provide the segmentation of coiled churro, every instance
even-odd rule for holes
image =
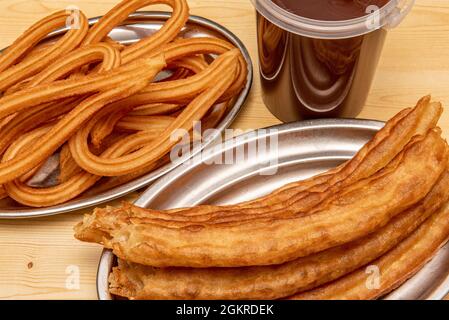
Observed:
[[[98,171],[86,172],[76,162],[66,141],[70,136],[79,136],[78,132],[92,118],[96,124],[88,131],[92,144],[86,139],[83,143],[83,155],[94,155],[97,162],[118,162],[122,159],[134,157],[139,164],[134,169],[112,170],[111,175],[125,174],[110,185],[137,177],[167,161],[166,154],[175,142],[170,141],[170,131],[179,127],[189,129],[189,121],[204,119],[206,126],[216,123],[226,111],[226,103],[210,111],[214,102],[226,102],[230,100],[241,90],[246,79],[246,65],[240,53],[234,50],[232,45],[223,40],[194,39],[186,41],[179,39],[173,44],[188,19],[188,6],[185,0],[133,0],[121,2],[105,15],[89,29],[87,20],[82,12],[58,12],[36,23],[0,56],[0,90],[5,93],[0,99],[0,152],[3,156],[0,169],[0,191],[0,196],[4,197],[6,192],[17,201],[30,206],[47,206],[65,202],[85,191],[101,178]],[[139,9],[152,4],[166,4],[172,8],[172,14],[160,30],[130,45],[122,45],[107,36],[112,29],[126,20],[130,14]],[[60,185],[42,188],[34,188],[27,185],[26,181],[58,148],[62,148]],[[173,75],[151,85],[154,76],[147,77],[140,69],[149,61],[159,61],[166,51],[169,56],[166,67]],[[161,101],[150,96],[174,88],[172,95],[175,103],[164,103],[168,97],[164,92]],[[71,25],[64,34],[47,40],[46,36],[59,27],[69,24]],[[208,64],[205,54],[218,55],[217,61]],[[103,108],[110,111],[101,118],[95,115]],[[140,88],[133,79],[141,77],[145,88]],[[150,140],[160,135],[164,138],[160,144]],[[222,80],[218,79],[219,72],[230,74]],[[151,72],[162,69],[162,63],[155,67]],[[52,127],[45,134],[42,128],[47,128],[50,122]],[[29,136],[42,134],[33,140]],[[19,143],[28,147],[18,148]],[[191,74],[202,74],[198,78]],[[138,97],[142,93],[151,95]],[[145,60],[135,60],[145,56]]]
[[[114,159],[106,159],[98,157],[91,153],[88,147],[87,140],[89,133],[87,130],[79,130],[76,135],[70,139],[69,144],[72,155],[77,163],[85,170],[93,174],[107,176],[115,176],[127,174],[140,169],[155,161],[168,152],[178,141],[172,139],[172,134],[175,130],[184,129],[188,131],[192,128],[194,122],[200,120],[214,103],[215,104],[234,80],[236,76],[236,66],[235,61],[238,55],[237,51],[231,50],[228,55],[224,54],[221,56],[229,59],[221,64],[227,64],[229,72],[217,79],[215,83],[209,83],[210,87],[193,100],[181,113],[171,125],[162,133],[157,141],[154,141],[137,151],[122,157]]]
[[[123,63],[127,63],[150,53],[160,46],[169,42],[176,38],[178,34],[184,26],[187,21],[189,14],[188,6],[185,0],[129,0],[121,2],[101,18],[90,30],[83,42],[83,45],[96,43],[102,41],[109,33],[113,28],[128,18],[130,14],[145,6],[156,4],[165,4],[171,6],[173,10],[172,15],[162,27],[161,29],[150,37],[143,39],[138,42],[126,47],[122,51],[122,55]]]
[[[66,27],[67,19],[71,16],[71,12],[59,11],[43,19],[34,25],[29,29],[10,46],[0,57],[0,92],[4,91],[9,87],[17,83],[34,75],[43,69],[50,63],[62,55],[69,52],[75,48],[82,42],[88,31],[88,23],[86,17],[80,12],[77,26],[70,27],[69,31],[54,44],[41,52],[23,60],[18,62],[20,58],[30,50],[41,40],[58,27]]]
[[[29,167],[33,168],[39,158],[45,158],[52,154],[54,151],[88,119],[105,105],[114,101],[122,99],[137,92],[143,88],[165,65],[163,57],[141,61],[135,68],[131,69],[134,76],[127,79],[126,85],[95,95],[85,100],[72,111],[64,117],[38,140],[30,151],[17,154],[19,152],[11,153],[10,157],[5,158],[3,164],[13,163],[24,173],[25,168]],[[66,201],[81,193],[94,184],[99,178],[84,172],[55,187],[40,189],[29,187],[17,180],[9,182],[4,185],[5,189],[12,198],[22,203],[34,206],[48,206]]]
[[[41,159],[49,156],[77,130],[89,118],[106,104],[122,99],[139,91],[129,88],[128,83],[134,84],[138,89],[137,83],[148,83],[165,65],[163,57],[143,61],[119,68],[106,73],[86,77],[84,81],[64,80],[55,82],[47,87],[38,86],[23,90],[19,93],[4,97],[0,100],[8,100],[9,104],[6,102],[1,105],[0,109],[9,110],[15,108],[24,108],[46,102],[58,96],[61,98],[70,96],[75,88],[77,93],[81,92],[86,93],[108,88],[113,84],[118,88],[106,91],[102,94],[95,95],[86,99],[66,116],[62,118],[42,140],[26,153],[21,154],[14,158],[4,161],[0,165],[0,183],[8,182],[20,176],[33,168]],[[18,94],[27,91],[27,95],[23,96]],[[128,89],[122,91],[120,84]]]

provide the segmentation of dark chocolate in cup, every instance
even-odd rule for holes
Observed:
[[[388,30],[398,25],[414,5],[414,0],[403,1],[395,0],[253,0],[257,14],[257,34],[260,77],[264,102],[268,108],[276,117],[285,122],[311,118],[342,117],[355,117],[360,113],[367,99]]]

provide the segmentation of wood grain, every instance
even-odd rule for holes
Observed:
[[[56,217],[18,221],[0,221],[0,299],[96,299],[95,276],[101,248],[74,240],[72,228],[81,218],[83,211]],[[390,32],[369,99],[360,117],[383,120],[387,119],[404,107],[413,106],[419,97],[430,93],[444,104],[449,105],[449,1],[438,0],[418,0],[413,11],[400,27]],[[49,0],[1,0],[0,5],[0,48],[9,44],[34,21],[56,10],[75,4],[90,17],[100,15],[119,1],[105,0],[99,1],[87,0],[53,1]],[[244,42],[250,52],[257,70],[255,23],[254,11],[249,0],[190,0],[191,14],[204,16],[226,26]],[[243,129],[257,128],[280,123],[267,110],[262,102],[257,72],[249,101],[232,127]],[[449,133],[449,109],[444,115],[440,123],[447,137]],[[79,289],[71,280],[79,270]],[[138,194],[134,194],[127,199],[134,199]]]

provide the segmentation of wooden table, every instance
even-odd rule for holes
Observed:
[[[96,299],[95,281],[97,265],[101,251],[100,246],[82,243],[74,240],[72,228],[81,218],[84,211],[55,217],[18,221],[0,221],[0,299]],[[412,106],[421,96],[432,93],[436,99],[449,106],[449,2],[441,0],[417,0],[417,3],[409,17],[389,35],[367,106],[359,117],[386,120],[402,108]],[[0,4],[0,47],[7,46],[32,23],[38,19],[56,10],[65,8],[69,5],[76,5],[89,16],[101,15],[119,0],[73,0],[65,1],[43,0],[2,0]],[[191,13],[212,19],[232,30],[245,44],[250,52],[257,70],[255,19],[254,11],[249,0],[190,0]],[[244,129],[262,127],[279,123],[267,110],[261,99],[259,82],[256,74],[253,88],[249,100],[233,127]],[[440,122],[446,135],[449,135],[449,111],[447,111]],[[79,272],[79,289],[73,280]],[[137,193],[128,198],[135,198]]]

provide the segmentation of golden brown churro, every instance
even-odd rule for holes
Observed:
[[[223,40],[192,40],[169,45],[179,36],[189,17],[189,10],[186,0],[131,0],[120,2],[89,28],[87,19],[82,12],[61,11],[41,20],[30,28],[0,55],[0,91],[4,92],[0,100],[0,153],[3,157],[0,169],[0,197],[5,197],[5,192],[22,204],[39,207],[63,203],[85,191],[102,177],[98,172],[87,172],[76,162],[66,141],[89,123],[90,142],[86,139],[83,152],[96,157],[99,162],[117,162],[123,158],[135,156],[140,165],[132,170],[113,170],[111,176],[126,173],[110,185],[138,177],[156,168],[167,161],[166,155],[173,143],[168,141],[169,131],[181,127],[189,128],[188,121],[204,119],[209,126],[221,118],[226,110],[223,106],[209,111],[215,101],[228,101],[238,94],[243,87],[247,72],[244,60],[234,46]],[[133,20],[128,17],[138,9],[155,4],[164,4],[172,7],[172,14],[158,31],[130,45],[122,45],[107,35],[120,23]],[[54,153],[61,149],[59,186],[33,188],[26,184],[27,179]],[[172,100],[182,100],[182,103],[171,103],[139,97],[140,93],[151,94],[175,87]],[[173,75],[158,82],[156,88],[151,86],[155,73],[163,68]],[[67,30],[47,39],[47,35],[56,29],[66,26]],[[217,80],[217,68],[229,75],[223,80]],[[170,58],[164,66],[160,63],[166,51]],[[158,144],[152,140],[161,134],[164,142]],[[43,135],[30,142],[30,133]],[[110,110],[101,118],[97,116],[99,110]],[[52,123],[52,128],[43,134],[41,129]],[[145,67],[150,61],[156,66],[150,70]],[[19,149],[15,141],[28,146]],[[218,55],[217,62],[208,63],[216,57],[209,54]],[[195,43],[195,47],[186,50],[185,47]],[[184,114],[179,111],[189,105]],[[223,61],[227,68],[219,67]],[[202,73],[201,78],[191,76]],[[218,89],[208,89],[216,84]],[[73,187],[68,187],[68,183],[75,183]],[[190,114],[198,110],[197,116]],[[201,43],[208,47],[201,49]]]
[[[118,267],[114,269],[110,277],[111,287],[111,293],[135,299],[273,299],[282,298],[332,280],[348,273],[370,262],[388,251],[410,234],[424,221],[449,199],[449,192],[446,187],[449,182],[449,172],[447,171],[427,196],[419,203],[394,218],[389,224],[372,234],[348,244],[289,262],[282,265],[263,267],[198,269],[176,268],[161,269],[133,264],[120,260]]]
[[[42,52],[33,56],[28,59],[26,58],[19,62],[21,58],[41,40],[57,28],[66,26],[67,20],[71,15],[71,12],[59,11],[35,24],[13,43],[0,57],[0,92],[4,91],[9,87],[36,74],[60,56],[69,52],[78,46],[85,37],[88,30],[88,25],[86,17],[80,12],[77,26],[71,26],[69,31],[54,44]]]
[[[418,271],[434,256],[440,247],[446,243],[449,237],[449,204],[446,204],[440,211],[432,216],[415,232],[402,242],[395,248],[375,261],[369,264],[380,269],[379,279],[380,287],[370,286],[366,267],[360,269],[325,286],[291,297],[290,299],[309,300],[339,300],[374,299],[378,298],[400,286],[404,282]]]
[[[159,57],[155,59],[143,60],[132,65],[118,68],[106,73],[86,77],[84,81],[76,80],[67,80],[57,81],[49,86],[40,85],[32,88],[23,90],[10,96],[3,97],[0,101],[4,101],[0,108],[5,113],[27,108],[56,99],[55,96],[62,98],[68,97],[77,92],[87,93],[112,87],[116,87],[120,89],[113,89],[102,94],[95,95],[85,100],[68,115],[57,124],[45,139],[27,152],[7,161],[3,161],[0,165],[0,183],[4,183],[12,180],[32,169],[36,163],[49,156],[77,130],[89,117],[106,104],[122,99],[133,94],[134,90],[121,91],[120,84],[127,83],[127,87],[137,78],[141,77],[142,81],[147,82],[155,76],[165,65],[163,58]]]
[[[101,18],[90,30],[83,42],[83,45],[98,43],[104,39],[113,28],[128,18],[128,16],[143,7],[155,4],[166,4],[173,8],[172,16],[167,21],[161,29],[150,37],[143,39],[138,42],[124,48],[122,52],[123,63],[127,63],[150,53],[160,46],[169,42],[176,38],[178,34],[187,21],[188,17],[188,6],[185,0],[130,0],[121,2]]]
[[[77,163],[85,170],[93,174],[105,176],[115,176],[124,175],[143,168],[149,164],[155,162],[170,150],[178,141],[172,138],[172,134],[175,130],[182,129],[189,131],[192,127],[194,122],[200,120],[206,113],[212,105],[216,103],[223,93],[231,84],[234,80],[236,75],[236,68],[235,60],[238,55],[237,51],[231,50],[227,56],[229,62],[228,69],[228,73],[223,75],[213,83],[209,83],[210,87],[193,100],[181,113],[176,119],[160,136],[158,140],[150,143],[139,150],[115,159],[107,159],[95,156],[89,150],[87,142],[88,133],[87,130],[80,130],[75,136],[70,139],[69,144],[72,154]]]
[[[278,264],[324,250],[356,239],[376,230],[384,225],[395,216],[424,197],[430,190],[445,168],[447,155],[447,146],[436,131],[432,131],[425,137],[414,139],[398,157],[397,165],[387,168],[374,178],[367,178],[341,190],[337,196],[310,215],[277,220],[269,219],[229,226],[220,226],[194,223],[178,229],[158,224],[148,223],[145,217],[140,216],[129,220],[131,212],[127,210],[118,210],[109,212],[95,211],[92,217],[87,217],[77,228],[76,237],[84,241],[99,242],[112,249],[117,256],[128,261],[152,266],[213,267],[229,267]],[[115,219],[115,230],[109,230],[109,219]],[[384,193],[381,198],[374,196],[380,192]],[[266,233],[268,229],[271,235],[267,240]],[[376,203],[370,203],[368,199],[376,199]],[[321,237],[324,232],[327,237]]]
[[[40,163],[39,159],[44,159],[50,155],[72,135],[88,119],[99,110],[107,104],[127,97],[141,90],[165,65],[164,58],[160,57],[147,60],[143,60],[138,63],[131,69],[133,76],[129,75],[125,85],[104,92],[90,97],[82,102],[39,139],[28,151],[21,153],[18,152],[9,157],[3,159],[2,165],[9,170],[16,167],[16,173],[8,173],[11,175],[16,174],[20,176]],[[37,206],[47,206],[62,202],[59,197],[61,193],[54,193],[53,189],[57,188],[60,191],[64,191],[66,195],[62,198],[65,200],[73,198],[73,193],[69,193],[62,187],[66,184],[71,182],[71,179],[64,184],[56,186],[58,187],[36,190],[23,184],[16,180],[6,183],[5,188],[9,195],[15,200],[28,205]],[[78,187],[75,194],[77,195],[86,190],[86,187]],[[46,197],[42,197],[43,193]]]

